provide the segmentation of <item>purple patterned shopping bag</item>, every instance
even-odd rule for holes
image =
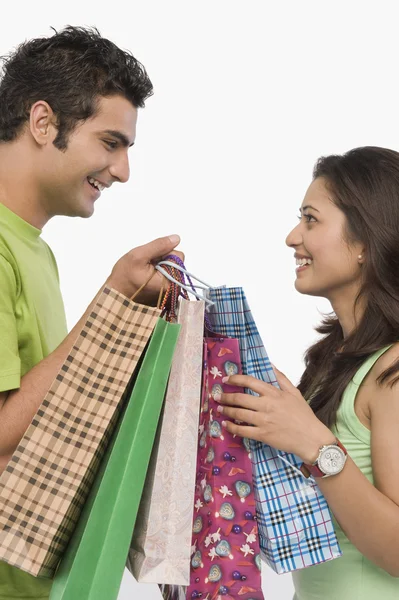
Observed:
[[[223,384],[222,378],[229,374],[242,373],[238,340],[225,338],[206,338],[204,349],[204,366],[198,442],[197,470],[193,521],[192,548],[190,571],[190,584],[187,588],[180,586],[159,586],[165,600],[224,600],[263,600],[264,596],[261,587],[261,565],[257,523],[255,513],[255,501],[252,483],[252,465],[248,454],[249,448],[247,442],[227,432],[221,424],[223,418],[217,410],[218,404],[214,399],[215,394],[243,392],[242,388]]]

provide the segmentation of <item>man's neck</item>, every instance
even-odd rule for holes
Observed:
[[[5,143],[0,143],[0,202],[20,217],[35,227],[41,230],[51,216],[45,210],[43,205],[40,201],[40,195],[39,190],[35,187],[33,173],[34,169],[29,160],[29,153],[27,152],[24,144],[19,142],[9,142]]]

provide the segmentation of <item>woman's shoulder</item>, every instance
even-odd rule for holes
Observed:
[[[372,368],[370,372],[370,379],[378,386],[377,380],[385,371],[391,367],[397,362],[399,367],[399,340],[389,348],[377,359]],[[399,375],[399,368],[398,370],[394,377]]]

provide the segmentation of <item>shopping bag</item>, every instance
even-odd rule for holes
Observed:
[[[0,478],[0,559],[35,576],[52,577],[72,533],[86,499],[98,467],[118,418],[122,398],[133,371],[144,350],[160,313],[158,309],[137,304],[116,291],[105,287],[100,293],[93,309],[25,434]]]
[[[188,585],[190,578],[191,536],[197,454],[197,437],[200,402],[203,354],[204,302],[190,301],[181,299],[178,310],[178,322],[182,327],[174,357],[166,395],[163,413],[159,428],[159,437],[154,447],[132,540],[127,566],[139,583],[171,583]]]
[[[221,424],[223,418],[217,410],[218,405],[214,399],[216,393],[238,393],[244,391],[239,387],[223,384],[222,380],[233,368],[235,373],[241,372],[238,341],[234,339],[207,338],[205,343],[203,385],[198,441],[197,475],[192,533],[192,550],[190,583],[189,587],[161,585],[160,589],[165,600],[218,599],[224,597],[234,600],[246,599],[263,600],[264,596],[261,587],[261,566],[257,524],[255,514],[255,502],[252,483],[252,466],[248,454],[248,448],[242,439],[234,436],[224,429]]]
[[[144,358],[118,429],[108,453],[70,543],[57,571],[51,591],[50,600],[115,600],[118,595],[150,457],[174,352],[181,325],[167,323],[159,318]]]
[[[334,530],[327,502],[313,479],[305,479],[298,470],[302,463],[301,459],[295,455],[279,451],[261,442],[250,441],[256,504],[256,510],[262,558],[278,573],[285,573],[337,558],[342,555]],[[206,295],[214,303],[208,314],[211,324],[219,334],[238,338],[244,375],[248,374],[278,387],[273,370],[242,288],[228,288],[222,287],[209,290]]]

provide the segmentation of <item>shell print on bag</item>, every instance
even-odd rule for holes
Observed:
[[[242,442],[245,448],[248,453],[249,455],[251,451],[251,449],[250,442],[248,438],[242,438]]]
[[[198,516],[195,520],[193,526],[193,532],[195,533],[199,533],[202,531],[203,525],[203,521],[201,516]]]
[[[217,515],[219,514],[223,519],[228,520],[233,520],[235,516],[235,512],[231,503],[226,502],[221,505],[219,513],[217,513]]]
[[[209,503],[212,499],[212,488],[210,485],[206,485],[204,489],[203,497],[204,497],[205,502]]]
[[[231,547],[228,541],[226,540],[221,540],[215,549],[217,554],[221,557],[228,557],[233,558],[233,556],[231,552]]]
[[[220,438],[222,435],[222,431],[221,426],[218,421],[211,421],[210,424],[209,431],[212,438]]]
[[[211,395],[213,399],[214,399],[216,395],[220,395],[223,394],[223,389],[221,385],[220,384],[216,384],[212,386],[212,390]]]
[[[251,491],[251,487],[248,483],[239,480],[235,482],[235,488],[237,493],[241,500],[241,502],[244,502],[246,497],[250,495]]]
[[[224,370],[227,376],[232,376],[238,374],[238,365],[235,363],[230,361],[226,361],[224,364]]]
[[[194,569],[196,569],[202,566],[202,556],[200,551],[196,551],[193,557],[192,556],[191,564]]]
[[[215,453],[213,447],[209,447],[206,459],[206,462],[209,463],[213,462],[213,461],[215,457]]]
[[[209,573],[208,577],[209,581],[213,582],[217,582],[221,580],[222,574],[221,568],[217,565],[213,565],[210,570]]]
[[[203,448],[206,446],[206,431],[204,431],[201,436],[199,443],[200,447]]]

